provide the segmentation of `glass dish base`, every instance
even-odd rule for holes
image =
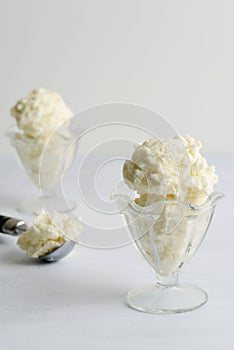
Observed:
[[[162,286],[157,284],[149,286],[135,289],[129,291],[126,299],[126,303],[132,308],[143,312],[159,314],[165,314],[178,313],[190,311],[198,308],[206,303],[208,299],[208,296],[206,292],[199,288],[188,284],[179,284],[172,286]]]
[[[17,211],[23,214],[33,214],[39,210],[43,208],[48,211],[68,212],[72,210],[76,207],[76,204],[72,200],[66,199],[66,201],[61,197],[56,197],[52,196],[52,197],[43,198],[43,202],[40,197],[29,200],[22,201],[17,207]]]

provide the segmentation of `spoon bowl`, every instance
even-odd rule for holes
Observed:
[[[56,262],[60,260],[65,257],[73,250],[76,243],[70,240],[65,242],[61,245],[61,246],[52,251],[51,253],[40,256],[39,255],[39,259],[45,262]]]

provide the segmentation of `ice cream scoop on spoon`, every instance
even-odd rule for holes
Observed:
[[[55,262],[67,256],[73,249],[80,233],[82,226],[78,218],[69,218],[67,214],[54,212],[47,213],[43,210],[41,210],[35,219],[33,225],[28,227],[25,221],[10,217],[2,216],[0,214],[0,232],[14,236],[19,236],[17,243],[21,249],[25,250],[30,257],[39,259],[48,262]],[[72,238],[74,241],[67,238],[67,236]]]

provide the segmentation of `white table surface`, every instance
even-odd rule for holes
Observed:
[[[234,236],[233,227],[234,213],[233,209],[234,187],[234,155],[229,155],[213,155],[208,158],[215,164],[220,177],[219,187],[227,196],[218,207],[206,238],[197,254],[181,274],[181,280],[197,285],[205,289],[209,295],[209,302],[200,309],[188,313],[173,315],[153,315],[134,311],[125,305],[124,298],[130,288],[154,282],[154,277],[150,269],[132,245],[120,249],[104,250],[95,250],[77,246],[73,254],[59,263],[51,264],[42,264],[30,259],[17,247],[15,238],[2,235],[0,241],[0,350],[73,349],[190,349],[217,349],[234,350]],[[20,216],[14,209],[24,193],[33,194],[33,187],[17,164],[14,157],[0,159],[1,172],[0,183],[0,213]]]

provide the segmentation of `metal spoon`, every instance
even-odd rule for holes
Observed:
[[[25,221],[10,217],[0,215],[0,232],[6,234],[13,236],[18,236],[22,233],[27,230],[28,227]],[[75,245],[75,242],[69,240],[69,241],[64,242],[61,246],[57,248],[53,251],[51,253],[40,256],[39,259],[46,262],[55,262],[63,258],[69,254],[73,249]]]

